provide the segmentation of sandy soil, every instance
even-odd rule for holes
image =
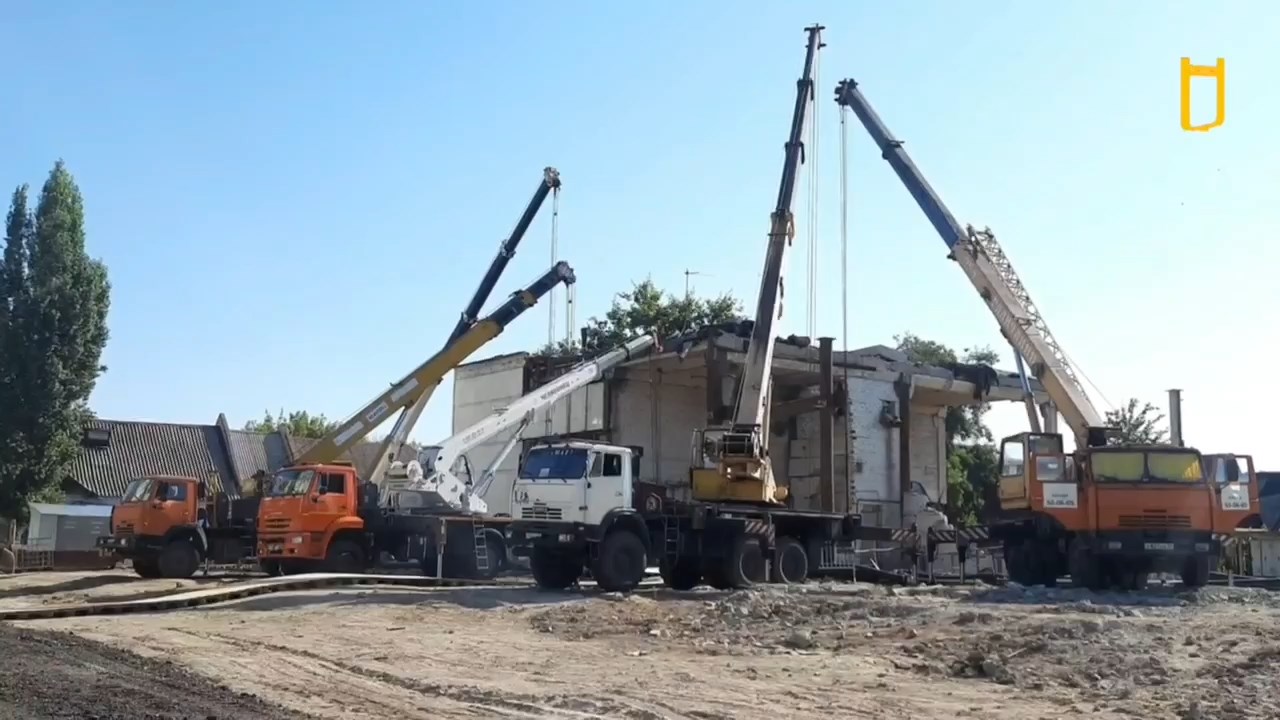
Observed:
[[[320,718],[508,718],[755,719],[840,717],[933,719],[1159,718],[1231,720],[1280,717],[1280,596],[1254,590],[1153,591],[1142,596],[1096,595],[1074,590],[921,588],[894,590],[869,586],[813,585],[732,593],[642,593],[630,597],[549,595],[530,590],[348,590],[263,596],[225,606],[154,615],[35,621],[20,626],[61,629],[154,659],[171,661],[231,688]]]

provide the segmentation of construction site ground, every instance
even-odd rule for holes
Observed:
[[[532,589],[342,589],[269,595],[222,605],[167,613],[29,621],[0,628],[5,671],[0,678],[0,717],[5,718],[378,718],[625,718],[750,719],[855,717],[932,719],[1163,718],[1217,720],[1280,718],[1280,595],[1250,588],[1154,589],[1140,595],[1094,594],[1073,589],[936,587],[906,588],[811,583],[805,586],[732,592],[648,590],[628,597],[593,592],[545,594]],[[144,581],[116,571],[84,574],[52,573],[0,578],[0,609],[151,596],[198,584],[194,581]]]

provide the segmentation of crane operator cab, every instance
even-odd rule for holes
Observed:
[[[513,488],[512,514],[517,520],[588,525],[600,525],[613,510],[632,507],[633,482],[637,474],[639,455],[631,448],[580,441],[568,441],[535,446],[526,454]]]
[[[1001,508],[1006,510],[1030,508],[1033,498],[1042,502],[1045,508],[1070,508],[1076,505],[1077,487],[1068,467],[1070,459],[1064,453],[1062,436],[1058,434],[1022,433],[1004,439],[1001,444],[999,495]]]

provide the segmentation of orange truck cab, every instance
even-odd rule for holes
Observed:
[[[1085,447],[1070,455],[1064,453],[1061,434],[1025,433],[1002,440],[999,487],[1000,521],[993,524],[993,538],[1003,540],[1008,577],[1022,584],[1053,584],[1060,575],[1069,574],[1075,583],[1097,589],[1115,586],[1126,589],[1141,589],[1152,571],[1179,574],[1185,586],[1204,586],[1226,540],[1242,520],[1239,484],[1213,482],[1205,471],[1210,465],[1197,449],[1169,445]],[[1245,489],[1244,502],[1256,507]]]
[[[137,575],[146,578],[189,578],[204,562],[235,563],[252,554],[257,499],[233,500],[220,493],[209,493],[204,483],[194,478],[168,475],[152,475],[130,481],[119,503],[113,508],[110,523],[111,535],[97,538],[97,546],[130,559]]]
[[[353,467],[345,464],[319,464],[284,468],[273,475],[265,485],[259,510],[257,551],[260,564],[272,575],[322,571],[352,573],[366,571],[385,554],[397,561],[418,564],[427,575],[436,575],[443,559],[443,574],[453,577],[492,577],[504,566],[506,557],[505,536],[494,525],[503,523],[497,519],[424,512],[420,514],[384,512],[379,503],[379,486],[359,479]]]

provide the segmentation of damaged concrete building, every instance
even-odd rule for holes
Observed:
[[[911,363],[903,353],[883,345],[830,354],[826,364],[820,344],[801,337],[776,340],[769,451],[779,483],[788,485],[794,507],[860,511],[869,526],[898,527],[913,514],[910,497],[922,491],[934,500],[946,501],[946,441],[944,418],[947,407],[997,401],[1021,401],[1025,394],[1018,374],[976,365],[936,367]],[[667,485],[676,497],[687,494],[695,430],[729,421],[736,381],[748,344],[745,328],[714,327],[663,346],[662,351],[617,367],[610,375],[540,413],[525,432],[525,447],[544,438],[573,436],[642,448],[641,478]],[[456,369],[452,428],[459,430],[553,378],[575,362],[516,353],[468,363]],[[502,464],[486,499],[493,512],[507,513],[518,459],[514,452]],[[498,436],[468,454],[473,468],[485,468],[511,437]],[[834,381],[828,395],[821,391],[825,363]],[[1043,390],[1034,380],[1032,389],[1040,403],[1045,401]],[[831,439],[824,453],[824,430]]]

